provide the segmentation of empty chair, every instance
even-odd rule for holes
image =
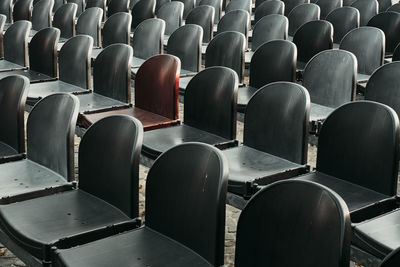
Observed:
[[[75,25],[77,9],[77,4],[72,3],[68,3],[63,5],[55,12],[53,20],[53,27],[58,28],[60,31],[60,37],[66,39],[70,38],[75,35]]]
[[[66,3],[66,0],[54,0],[54,3],[52,12],[55,13],[60,7]]]
[[[189,143],[174,147],[163,154],[154,164],[149,172],[146,184],[146,224],[140,228],[83,245],[55,251],[54,266],[86,266],[91,267],[103,265],[110,266],[114,264],[120,266],[126,265],[137,266],[143,263],[154,266],[221,266],[224,262],[224,241],[226,188],[228,175],[228,169],[226,160],[220,151],[208,145],[196,143]],[[173,209],[165,208],[166,202]],[[107,248],[110,254],[101,252]]]
[[[293,9],[299,5],[306,3],[310,3],[310,1],[308,0],[283,0],[283,1],[285,5],[284,15],[287,16]]]
[[[360,26],[360,15],[359,11],[355,8],[346,6],[346,7],[337,8],[331,12],[326,16],[326,20],[332,24],[334,29],[334,33],[333,37],[334,45],[338,46],[345,35],[350,31]]]
[[[310,99],[307,90],[300,85],[288,82],[275,82],[264,86],[253,95],[248,103],[245,113],[243,145],[222,151],[229,161],[229,174],[228,191],[233,194],[229,198],[249,198],[257,191],[257,187],[306,173],[308,134],[308,126],[310,107]]]
[[[20,202],[2,206],[0,213],[2,228],[5,233],[1,239],[8,244],[12,244],[12,248],[19,247],[15,251],[23,261],[44,265],[51,262],[50,247],[68,240],[72,237],[79,235],[95,237],[103,236],[107,233],[111,232],[116,234],[137,227],[138,207],[138,165],[143,131],[140,122],[127,116],[112,116],[100,121],[91,127],[82,139],[79,148],[79,189],[66,191]],[[14,219],[20,222],[29,221],[29,228],[19,223],[14,223]],[[115,154],[120,157],[116,162]]]
[[[183,19],[185,20],[187,16],[192,10],[193,8],[194,10],[196,1],[194,0],[172,0],[175,1],[179,1],[183,3],[184,5]]]
[[[195,7],[187,16],[186,19],[185,24],[195,24],[201,26],[203,29],[203,43],[208,43],[213,37],[214,16],[214,12],[215,12],[213,7],[206,5],[202,6]]]
[[[27,96],[29,85],[29,81],[26,77],[20,76],[10,76],[0,80],[0,122],[2,126],[0,133],[0,162],[15,155],[25,152],[25,126],[24,117],[25,103]]]
[[[397,3],[393,5],[388,8],[387,11],[392,11],[400,13],[400,3]]]
[[[14,5],[13,10],[13,21],[26,20],[31,21],[32,15],[33,4],[33,0],[17,0]]]
[[[171,2],[171,0],[156,0],[156,4],[155,11],[157,12],[161,6],[162,6],[167,3]],[[137,0],[131,0],[130,3],[131,8],[134,6],[131,6],[135,1],[139,1]]]
[[[222,16],[222,0],[200,0],[199,5],[199,6],[204,5],[208,5],[214,7],[214,12],[215,10],[214,17],[214,23],[217,24],[221,18]]]
[[[387,11],[393,4],[398,3],[398,1],[396,0],[378,0],[379,7],[379,11],[380,13],[383,12]]]
[[[281,81],[296,82],[296,69],[297,51],[296,47],[292,42],[284,40],[274,40],[263,44],[257,48],[251,59],[250,66],[249,85],[244,87],[239,87],[238,96],[238,111],[243,113],[245,110],[248,102],[258,89],[265,85],[274,82]]]
[[[78,8],[77,6],[77,11],[76,16],[78,16],[79,17],[81,13],[83,13],[85,9],[85,0],[67,0],[67,3],[73,3],[77,4]]]
[[[165,3],[157,12],[157,18],[161,19],[165,21],[165,35],[170,35],[177,29],[182,25],[183,18],[183,14],[184,6],[182,2],[177,1],[173,1],[171,2]]]
[[[258,22],[261,18],[267,15],[276,14],[284,15],[284,11],[285,7],[284,2],[280,1],[272,0],[274,1],[265,1],[260,5],[256,8],[254,19],[254,24]]]
[[[52,11],[54,3],[54,0],[41,0],[35,4],[33,8],[32,15],[32,29],[36,31],[38,31],[44,28],[53,26],[52,25]]]
[[[12,12],[13,8],[13,1],[11,0],[3,0],[5,1],[1,1],[0,6],[0,14],[2,14],[6,16],[8,24],[13,22]]]
[[[139,0],[133,7],[131,11],[132,17],[132,21],[131,30],[134,31],[139,24],[148,19],[156,17],[155,16],[155,12],[156,0]]]
[[[129,12],[129,0],[111,0],[107,7],[107,17],[109,17],[117,13],[122,12]]]
[[[381,29],[384,33],[386,38],[385,41],[386,46],[385,47],[385,55],[389,57],[393,54],[395,47],[399,44],[400,40],[400,35],[398,34],[400,30],[400,13],[394,12],[383,12],[375,16],[368,22],[368,26],[375,27]]]
[[[219,66],[206,68],[191,79],[185,91],[184,104],[184,122],[182,125],[145,132],[142,154],[151,159],[155,159],[162,153],[175,145],[187,142],[195,141],[223,147],[233,145],[236,137],[236,109],[237,89],[238,85],[237,74],[232,70],[228,68]]]
[[[234,10],[241,9],[247,11],[251,16],[252,6],[252,1],[250,0],[231,0],[228,4],[225,9],[225,13],[227,13]]]
[[[101,47],[102,45],[101,30],[101,22],[103,14],[103,10],[100,8],[96,7],[92,7],[85,10],[79,17],[76,26],[76,34],[83,34],[91,36],[93,38],[95,47]]]
[[[95,7],[102,9],[102,20],[104,21],[106,18],[106,9],[107,5],[106,4],[106,0],[86,0],[86,6],[85,8],[87,9]]]
[[[218,24],[217,30],[217,34],[228,31],[236,31],[242,33],[246,38],[246,43],[247,45],[248,36],[250,21],[250,17],[248,12],[243,10],[235,10],[227,13],[223,16]]]
[[[321,19],[320,18],[320,8],[318,5],[314,4],[302,4],[298,6],[297,6],[288,14],[289,26],[289,34],[290,36],[294,36],[294,35],[299,28],[306,23],[312,21]]]
[[[342,0],[319,0],[315,3],[320,7],[321,11],[320,17],[323,19],[325,19],[328,14],[332,11],[337,8],[342,7]]]
[[[360,26],[366,26],[371,18],[375,16],[378,12],[379,5],[377,1],[375,0],[357,0],[351,4],[351,6],[356,8],[359,10],[360,14]]]
[[[296,266],[300,264],[304,266],[318,266],[322,262],[327,266],[337,267],[349,265],[350,258],[351,223],[348,209],[343,199],[334,192],[326,187],[316,183],[294,180],[288,180],[275,183],[264,188],[251,199],[241,214],[238,221],[235,257],[235,266],[239,267],[250,266]],[[310,256],[311,250],[316,255]]]

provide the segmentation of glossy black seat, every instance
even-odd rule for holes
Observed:
[[[155,11],[157,12],[161,6],[162,6],[167,3],[171,2],[171,0],[156,0],[156,4]],[[139,0],[131,0],[130,3],[130,5],[132,7],[131,5],[135,5],[132,3]]]
[[[67,3],[73,3],[77,4],[78,7],[77,10],[76,16],[78,17],[84,12],[85,8],[85,0],[67,0]]]
[[[6,22],[11,23],[13,22],[12,9],[13,11],[13,0],[3,0],[5,1],[1,1],[0,6],[0,14],[2,14],[6,16]]]
[[[325,19],[329,13],[333,11],[334,9],[342,7],[343,3],[342,4],[342,0],[319,0],[315,3],[320,7],[321,11],[320,15],[321,19]]]
[[[187,16],[192,10],[193,9],[194,9],[196,2],[193,0],[171,0],[174,1],[179,1],[183,3],[184,5],[183,19],[185,20]]]
[[[253,95],[248,104],[245,112],[243,145],[222,151],[229,161],[229,174],[228,191],[233,194],[246,199],[252,196],[257,190],[258,186],[269,184],[276,181],[289,178],[306,173],[308,137],[308,125],[310,109],[310,99],[307,90],[300,85],[288,82],[275,82],[264,86]]]
[[[195,24],[201,26],[203,29],[203,43],[208,43],[213,38],[214,16],[215,11],[213,7],[206,5],[202,5],[204,6],[199,6],[194,8],[187,16],[185,23],[186,24]]]
[[[25,137],[24,114],[25,106],[29,85],[29,80],[22,76],[10,76],[0,80],[0,121],[2,128],[0,131],[0,162],[3,162],[9,158],[25,152]]]
[[[321,20],[317,20],[315,21],[311,21],[304,24],[298,29],[294,35],[293,40],[297,47],[298,52],[297,63],[297,69],[302,70],[306,64],[312,57],[320,52],[325,50],[329,50],[333,48],[333,27],[331,23],[327,21]],[[289,22],[290,25],[290,19]]]
[[[72,3],[68,3],[63,5],[55,12],[53,20],[53,27],[57,28],[61,31],[60,36],[61,38],[65,38],[67,39],[72,37],[75,36],[75,27],[76,15],[78,7],[77,4]]]
[[[284,2],[278,0],[274,0],[272,1],[265,1],[260,5],[256,8],[254,18],[254,24],[258,22],[259,20],[265,16],[273,14],[285,15],[284,14],[285,5]]]
[[[248,102],[258,89],[265,85],[274,82],[281,81],[296,82],[296,69],[297,51],[296,47],[292,42],[285,40],[274,40],[263,44],[255,51],[250,63],[249,85],[247,86],[239,87],[238,96],[238,112],[244,113]]]
[[[52,13],[54,14],[60,7],[66,3],[66,0],[54,0],[54,3]]]
[[[154,266],[221,266],[224,261],[224,248],[225,204],[228,169],[226,160],[220,151],[208,145],[196,143],[189,143],[174,147],[161,155],[151,168],[147,177],[146,188],[146,221],[143,227],[117,235],[69,249],[60,249],[55,252],[54,266],[126,266],[124,265],[139,266],[143,264]],[[169,203],[173,209],[165,209],[165,203]],[[102,253],[106,247],[110,253]],[[172,182],[175,186],[170,186]]]
[[[223,147],[233,143],[236,136],[236,106],[238,82],[236,73],[232,70],[228,68],[219,66],[206,68],[191,79],[185,92],[184,103],[184,124],[177,126],[145,132],[142,154],[151,159],[156,159],[159,155],[175,145],[183,143],[195,141]]]
[[[396,3],[398,2],[394,0],[378,0],[379,8],[379,13],[387,11],[390,7]]]
[[[76,34],[83,34],[88,35],[92,37],[94,41],[94,47],[101,47],[102,45],[101,30],[101,23],[103,14],[103,10],[101,8],[95,7],[91,7],[93,8],[87,8],[78,18],[78,20],[76,26]],[[65,38],[64,41],[66,41]]]
[[[230,0],[225,9],[225,13],[227,13],[231,11],[240,9],[243,10],[247,11],[251,16],[252,12],[252,1],[250,0]]]
[[[34,31],[38,31],[45,28],[53,26],[52,25],[52,13],[54,2],[54,0],[41,0],[34,4],[32,14],[32,28]]]
[[[222,0],[200,0],[198,4],[199,6],[204,5],[208,5],[214,7],[214,12],[215,10],[214,17],[214,22],[215,24],[219,23],[220,18],[221,20],[222,14]]]
[[[299,5],[306,3],[310,3],[310,1],[308,0],[283,0],[283,1],[285,5],[284,15],[287,16],[293,9]]]
[[[32,17],[33,1],[34,0],[17,0],[14,5],[13,10],[13,18],[14,22],[21,20],[26,20],[30,21]]]
[[[78,234],[82,234],[84,240],[88,238],[102,237],[104,233],[114,234],[134,228],[137,224],[138,210],[138,166],[143,133],[140,122],[128,116],[113,116],[104,119],[93,125],[82,138],[79,148],[79,189],[41,197],[7,205],[3,205],[0,209],[0,222],[2,229],[0,240],[8,244],[15,254],[28,264],[34,263],[38,265],[50,263],[50,247],[58,244],[69,243],[73,240],[81,240]],[[115,155],[118,155],[119,159],[115,161]],[[29,224],[22,223],[29,221]]]
[[[400,36],[398,33],[400,30],[400,13],[394,12],[388,11],[390,12],[384,12],[376,15],[368,22],[368,26],[375,27],[381,29],[385,34],[385,54],[387,57],[391,57],[394,51],[395,47],[399,44],[400,40]]]
[[[157,11],[157,18],[164,20],[166,25],[165,30],[165,35],[170,35],[177,29],[182,26],[183,18],[183,14],[184,6],[182,2],[177,1],[174,1],[166,3]]]
[[[387,106],[379,103],[367,101],[357,101],[343,105],[335,110],[325,121],[319,134],[316,171],[300,177],[302,179],[316,182],[325,185],[340,195],[346,203],[351,213],[362,210],[367,210],[382,201],[392,198],[396,195],[399,158],[399,123],[395,111]]]
[[[358,9],[360,13],[360,26],[366,26],[371,18],[378,14],[379,5],[377,1],[375,0],[358,0],[351,4],[351,6]]]
[[[247,11],[241,10],[235,10],[227,13],[222,17],[218,24],[217,31],[216,35],[217,34],[228,31],[236,31],[241,33],[245,36],[246,40],[246,48],[247,46],[250,21],[250,17]]]
[[[95,7],[102,9],[102,20],[104,21],[106,18],[106,11],[107,7],[106,0],[84,0],[86,1],[86,5],[85,9],[87,9]]]
[[[133,7],[131,11],[132,17],[132,23],[131,28],[132,32],[144,21],[148,19],[156,17],[155,16],[155,12],[156,0],[139,0]]]
[[[335,48],[339,46],[343,38],[347,33],[356,28],[359,28],[360,24],[360,15],[359,11],[355,8],[346,6],[347,7],[343,7],[335,9],[326,16],[326,20],[330,22],[333,25],[334,31],[333,39]]]
[[[324,266],[338,267],[343,266],[349,266],[350,258],[351,223],[348,209],[342,198],[328,188],[315,183],[295,180],[288,180],[275,183],[264,188],[251,199],[239,217],[237,232],[235,259],[235,266],[239,267],[250,266],[319,266],[322,261]]]
[[[294,36],[294,35],[299,28],[306,23],[312,21],[321,19],[320,18],[320,7],[315,4],[312,3],[308,4],[303,4],[299,5],[292,9],[292,11],[288,14],[289,26],[289,34],[290,36]]]
[[[124,12],[129,13],[129,0],[111,0],[107,6],[107,16],[108,18],[115,14],[120,12]]]

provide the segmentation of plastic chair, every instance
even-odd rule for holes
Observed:
[[[166,25],[165,29],[165,33],[166,35],[170,35],[177,29],[182,26],[183,18],[183,14],[184,6],[182,2],[177,1],[173,1],[171,2],[165,3],[157,12],[157,18],[164,20]]]
[[[75,25],[77,9],[78,8],[77,4],[72,3],[68,3],[63,5],[55,12],[53,20],[53,25],[54,27],[59,29],[61,33],[59,37],[67,39],[75,36],[76,29],[75,31]]]
[[[107,16],[108,18],[117,13],[122,12],[129,13],[129,0],[111,0],[107,7]]]
[[[351,4],[351,6],[356,8],[359,10],[360,14],[360,26],[366,26],[371,18],[375,16],[378,12],[379,5],[377,1],[375,0],[357,0]]]
[[[33,7],[32,16],[32,29],[36,31],[52,26],[52,13],[54,2],[54,0],[40,0],[40,1],[36,3]]]
[[[214,7],[214,12],[215,10],[214,17],[214,23],[217,24],[220,20],[222,16],[222,1],[220,0],[200,0],[198,5],[200,6],[204,5],[208,5]]]
[[[319,0],[315,3],[320,7],[321,11],[320,16],[322,19],[325,19],[330,12],[331,12],[337,8],[339,8],[343,6],[342,0]]]
[[[186,19],[185,24],[195,24],[201,26],[203,29],[203,43],[208,43],[213,37],[214,15],[215,11],[213,7],[206,5],[202,5],[204,6],[199,6],[194,8],[187,16]]]
[[[83,34],[91,36],[93,38],[95,47],[101,47],[102,45],[101,30],[101,23],[103,14],[103,10],[101,8],[95,7],[91,7],[93,8],[87,8],[79,17],[76,26],[76,34]]]
[[[132,20],[131,31],[133,32],[139,24],[148,19],[156,17],[155,16],[155,11],[156,1],[154,0],[139,0],[133,7],[131,12],[132,16]]]
[[[302,4],[292,9],[292,11],[288,14],[289,26],[289,34],[290,36],[294,36],[294,35],[299,28],[305,24],[311,21],[318,20],[320,19],[320,8],[318,5],[314,4]]]
[[[284,14],[285,5],[284,2],[280,1],[272,0],[274,1],[265,1],[260,5],[256,8],[254,19],[254,24],[258,22],[259,20],[265,16],[273,14],[285,15]]]
[[[330,22],[333,25],[334,31],[333,39],[334,43],[338,45],[346,34],[355,28],[359,28],[360,24],[360,15],[359,11],[355,8],[346,6],[347,7],[343,7],[335,9],[326,16],[326,20]]]
[[[235,10],[228,13],[227,13],[222,17],[218,24],[217,31],[216,35],[217,34],[228,31],[236,31],[241,33],[245,36],[246,40],[246,45],[247,47],[250,21],[250,18],[249,13],[243,10]]]

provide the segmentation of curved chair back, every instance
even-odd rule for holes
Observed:
[[[157,12],[161,6],[162,6],[167,3],[171,2],[171,0],[156,0],[156,4],[155,11]],[[130,3],[131,8],[133,7],[132,5],[132,1],[133,2],[138,0],[131,0]]]
[[[306,164],[307,160],[310,105],[310,98],[306,89],[299,84],[288,82],[275,82],[264,86],[253,95],[248,104],[245,112],[244,127],[244,145],[285,159],[300,164]]]
[[[397,3],[397,1],[393,0],[378,0],[379,8],[379,13],[387,11],[393,4]]]
[[[108,97],[127,103],[131,102],[130,86],[131,66],[133,52],[131,46],[124,44],[112,44],[106,48],[99,54],[94,63],[93,72],[93,78],[94,92],[102,95]]]
[[[119,43],[130,44],[130,38],[131,26],[130,28],[132,18],[130,14],[125,12],[120,12],[113,15],[107,19],[105,23],[102,31],[103,35],[103,47],[106,47],[112,44]]]
[[[241,9],[247,11],[251,16],[252,12],[252,1],[250,0],[230,0],[225,9],[225,13],[227,13],[234,10]]]
[[[359,11],[355,8],[346,6],[346,7],[337,8],[331,12],[327,15],[326,20],[330,22],[333,25],[334,31],[333,39],[334,43],[340,43],[344,36],[349,32],[354,29],[359,27],[360,23],[360,15]]]
[[[169,54],[173,55],[179,58],[181,62],[181,68],[185,70],[196,72],[200,71],[201,63],[201,51],[203,30],[200,26],[192,24],[182,26],[173,32],[168,40],[167,50]]]
[[[154,19],[148,19],[142,22],[136,29],[134,33],[132,41],[132,45],[135,57],[146,59],[150,57],[158,54],[162,54],[163,50],[163,38],[165,30],[165,22],[160,19],[152,18]]]
[[[321,11],[320,17],[323,19],[325,19],[329,13],[333,11],[334,9],[339,8],[343,6],[343,4],[342,0],[319,0],[315,3],[320,7]]]
[[[317,20],[308,22],[300,27],[296,32],[293,38],[293,42],[296,44],[298,51],[298,60],[305,63],[309,61],[313,56],[322,51],[332,49],[333,45],[333,27],[331,23],[323,20]]]
[[[54,0],[54,3],[52,13],[55,13],[60,7],[66,3],[66,0]]]
[[[386,195],[395,195],[397,188],[397,181],[399,158],[399,123],[397,115],[394,110],[385,105],[379,103],[366,101],[357,101],[343,105],[330,114],[323,124],[319,135],[316,170],[326,174],[361,186]]]
[[[79,101],[75,95],[60,93],[50,95],[39,101],[33,108],[28,118],[27,125],[27,158],[40,164],[58,173],[70,181],[74,181],[74,139],[75,129],[79,108]]]
[[[213,37],[214,15],[214,8],[210,6],[206,5],[202,6],[199,6],[194,8],[187,16],[185,24],[195,24],[201,26],[203,29],[203,42],[206,43],[210,42]]]
[[[306,23],[311,22],[309,21],[319,20],[320,18],[320,8],[318,5],[314,4],[310,3],[312,4],[302,4],[294,8],[293,9],[288,15],[289,25],[289,34],[290,36],[294,36],[294,35],[299,28]]]
[[[28,21],[16,21],[10,26],[4,35],[4,59],[22,66],[29,66],[28,45],[28,40],[32,24]]]
[[[293,9],[299,5],[304,4],[309,4],[310,2],[310,0],[283,0],[283,1],[285,5],[285,10],[284,15],[287,16]]]
[[[17,0],[14,5],[13,10],[13,18],[14,22],[21,20],[26,20],[31,21],[32,15],[33,4],[33,0]]]
[[[400,13],[400,3],[397,3],[393,5],[388,8],[387,11],[392,11]]]
[[[4,56],[4,47],[3,38],[4,40],[3,32],[4,28],[7,18],[5,15],[1,14],[0,15],[0,58],[3,58]]]
[[[141,122],[131,116],[121,115],[111,115],[100,120],[93,124],[86,132],[82,138],[79,147],[79,188],[91,194],[100,198],[116,207],[132,218],[140,217],[138,209],[139,204],[139,161],[143,138],[143,128]],[[110,179],[112,180],[113,186],[110,186]]]
[[[84,12],[85,8],[85,0],[67,0],[67,3],[73,3],[77,4],[78,7],[77,8],[76,16],[78,17]]]
[[[371,18],[378,14],[378,9],[379,3],[375,0],[358,0],[351,4],[351,6],[358,9],[360,13],[360,26],[366,26]]]
[[[107,16],[108,18],[117,13],[122,12],[129,13],[129,0],[111,0],[107,7],[108,7],[107,12]]]
[[[0,133],[0,141],[10,146],[20,153],[25,152],[25,122],[24,120],[25,104],[28,92],[29,85],[29,81],[26,77],[17,75],[8,76],[0,80],[0,123],[2,126]]]
[[[217,34],[228,31],[236,31],[242,33],[246,38],[246,42],[247,44],[249,26],[250,24],[250,17],[248,12],[243,10],[234,10],[224,15],[218,23]]]
[[[86,9],[92,8],[95,7],[102,9],[102,19],[104,22],[106,15],[106,0],[86,0]]]
[[[93,40],[90,36],[84,35],[79,35],[69,39],[63,46],[59,54],[59,78],[60,80],[73,85],[88,89],[91,88],[90,81],[91,54],[93,46]]]
[[[183,19],[183,14],[184,6],[182,2],[177,1],[174,1],[166,3],[157,11],[157,18],[164,20],[166,25],[165,30],[165,34],[167,35],[171,35],[174,31],[180,27],[181,27]]]
[[[83,34],[88,35],[92,37],[94,41],[94,46],[99,47],[103,46],[102,45],[101,32],[101,23],[103,14],[103,10],[100,8],[96,7],[92,7],[85,10],[79,17],[76,26],[76,34]]]
[[[200,0],[199,5],[199,6],[206,5],[214,7],[214,12],[215,10],[214,17],[214,23],[217,24],[221,18],[222,16],[222,0]]]
[[[135,107],[175,120],[179,118],[179,109],[178,105],[179,93],[179,83],[180,61],[177,57],[170,55],[157,55],[150,58],[143,63],[136,74],[135,81]]]
[[[385,258],[381,264],[380,267],[395,267],[400,266],[400,247],[393,251],[387,256]]]
[[[54,4],[54,0],[41,0],[35,4],[33,8],[32,15],[32,28],[37,31],[38,31],[44,28],[51,27],[52,25],[52,12]]]
[[[2,14],[6,16],[6,20],[8,23],[12,23],[13,21],[12,15],[13,5],[13,0],[4,0],[0,2],[0,14]]]
[[[346,50],[352,52],[356,57],[358,61],[358,73],[370,75],[380,66],[384,63],[385,49],[385,36],[382,30],[373,27],[369,27],[365,26],[353,30],[346,34],[342,40],[340,44],[340,49]]]
[[[190,80],[185,91],[184,102],[184,123],[187,125],[218,135],[227,139],[236,139],[236,122],[237,100],[238,81],[236,73],[231,69],[219,66],[217,67],[210,67],[200,72]]]
[[[311,102],[333,108],[340,106],[355,99],[357,70],[357,59],[352,53],[342,50],[328,50],[319,53],[310,60],[304,69],[303,80],[303,86],[309,91],[311,98]]]
[[[239,267],[250,266],[296,266],[300,263],[305,266],[318,266],[320,262],[326,262],[328,266],[336,267],[349,265],[350,257],[351,225],[349,211],[343,199],[333,191],[328,188],[313,182],[298,180],[287,180],[274,183],[265,187],[251,199],[243,210],[238,220],[235,260],[235,266]],[[311,257],[310,253],[316,254]]]
[[[60,31],[56,28],[45,28],[36,33],[31,40],[29,44],[29,59],[30,69],[49,76],[52,77],[58,77],[57,58],[57,46],[59,39],[60,35]]]
[[[77,4],[72,3],[68,3],[63,5],[55,12],[53,20],[53,27],[58,28],[61,32],[60,36],[67,39],[73,37],[71,36],[75,36],[75,24],[77,9],[78,8]]]
[[[265,16],[256,23],[253,30],[252,43],[252,51],[256,51],[258,47],[267,42],[274,40],[284,40],[288,39],[288,32],[289,22],[286,16],[275,14]]]
[[[205,57],[205,67],[216,66],[224,66],[233,69],[237,73],[239,78],[239,82],[242,82],[244,77],[244,68],[245,40],[245,36],[238,32],[228,31],[230,32],[224,32],[219,34],[213,38],[207,47]]]
[[[395,48],[400,42],[400,13],[394,12],[383,12],[375,16],[368,22],[368,26],[376,27],[380,29],[384,32],[386,41],[385,52],[388,53],[393,53]]]
[[[146,226],[159,232],[181,243],[203,257],[213,266],[220,266],[224,264],[225,207],[228,173],[228,164],[221,151],[209,145],[200,143],[186,143],[172,148],[161,155],[155,162],[149,172],[146,184]],[[165,208],[167,203],[171,208]]]
[[[139,0],[133,7],[131,11],[132,16],[132,20],[131,31],[135,30],[138,25],[144,21],[148,19],[156,17],[155,16],[155,12],[156,0]]]
[[[273,1],[266,1],[256,8],[254,20],[254,23],[256,23],[263,17],[268,15],[275,14],[284,15],[284,12],[285,6],[284,2],[276,0],[271,0]]]
[[[183,19],[185,20],[187,16],[192,10],[193,9],[194,9],[196,1],[194,0],[171,0],[174,1],[179,1],[183,3],[184,5]]]

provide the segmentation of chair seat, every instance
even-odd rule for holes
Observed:
[[[138,68],[147,60],[143,59],[137,57],[133,57],[132,60],[131,68]]]
[[[15,75],[21,75],[26,77],[31,81],[29,82],[33,83],[56,80],[56,78],[50,77],[46,75],[29,69],[24,69],[26,70],[18,70],[12,71],[0,72],[0,79],[4,78],[8,76]]]
[[[62,238],[97,229],[130,220],[131,219],[118,209],[104,201],[79,189],[61,193],[6,205],[0,206],[0,220],[3,230],[13,241],[39,259],[43,259],[46,255],[45,246],[50,246]]]
[[[358,185],[324,174],[320,172],[313,172],[299,177],[299,179],[307,180],[319,183],[328,187],[334,191],[341,196],[346,203],[350,212],[356,211],[378,202],[391,197],[380,193]]]
[[[141,227],[141,228],[76,247],[68,249],[57,250],[55,256],[55,264],[61,266],[76,266],[97,267],[120,266],[197,266],[213,266],[200,256],[188,248],[181,244],[147,227]]]
[[[20,70],[27,69],[26,67],[22,66],[6,60],[4,59],[2,60],[0,60],[0,72],[9,71]]]
[[[148,157],[152,159],[156,158],[162,153],[176,145],[181,144],[187,142],[200,142],[212,145],[215,145],[228,143],[232,141],[208,132],[182,124],[182,125],[161,129],[146,132],[144,135],[143,142],[142,153]]]
[[[243,87],[239,87],[238,91],[238,95],[237,108],[238,112],[244,113],[247,105],[250,99],[255,93],[260,88],[256,88],[251,86],[245,86]]]
[[[357,74],[357,83],[364,83],[368,82],[369,79],[371,75],[364,74],[358,73]]]
[[[244,196],[251,196],[253,193],[252,187],[259,185],[266,185],[279,180],[293,177],[302,174],[306,173],[306,167],[275,156],[252,148],[245,145],[224,150],[222,151],[228,160],[229,164],[229,170],[228,191],[232,193]]]
[[[311,103],[310,106],[310,122],[320,122],[325,120],[334,110],[334,108],[329,107],[321,105],[315,103]]]
[[[80,102],[80,113],[83,113],[91,111],[98,111],[108,109],[114,107],[121,107],[126,106],[128,108],[129,104],[98,94],[94,93],[89,93],[91,94],[81,94],[77,95],[78,98]]]
[[[91,92],[87,89],[83,88],[58,80],[56,81],[52,81],[40,83],[38,83],[30,85],[28,93],[28,99],[34,100],[38,100],[52,94],[59,93],[72,93]]]
[[[353,230],[352,243],[356,246],[372,254],[377,257],[382,259],[388,254],[392,251],[400,246],[400,210],[396,210],[391,212],[370,220],[357,224]]]
[[[0,143],[0,158],[7,157],[19,154],[15,149],[5,143],[1,142]]]
[[[246,51],[245,54],[245,63],[246,65],[250,65],[250,63],[254,53],[254,51]]]
[[[87,128],[99,120],[111,115],[128,115],[136,118],[140,120],[142,124],[145,131],[166,127],[179,124],[179,120],[173,120],[151,112],[135,107],[131,107],[129,108],[117,109],[98,113],[82,114],[80,117],[79,123],[82,127]]]

